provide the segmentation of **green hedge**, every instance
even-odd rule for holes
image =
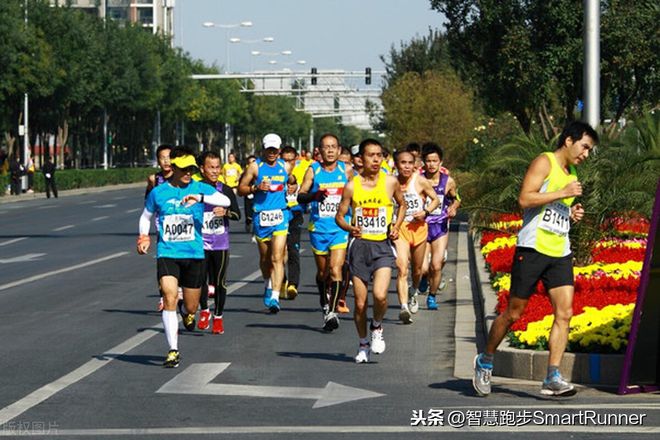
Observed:
[[[119,168],[110,170],[96,169],[79,169],[57,170],[55,176],[58,191],[72,189],[95,187],[126,183],[130,183],[146,181],[148,175],[152,174],[157,171],[152,168]],[[45,192],[45,179],[41,171],[36,171],[34,178],[34,190],[37,192]],[[9,175],[0,175],[0,195],[5,195],[5,190],[9,182]]]

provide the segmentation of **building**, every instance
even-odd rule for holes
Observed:
[[[159,33],[170,36],[173,41],[174,15],[175,0],[50,0],[53,6],[67,6],[75,9],[79,9],[102,18],[106,18],[123,22],[139,24],[143,27],[151,30],[154,34]]]

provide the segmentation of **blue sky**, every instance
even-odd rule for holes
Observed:
[[[207,64],[226,65],[226,51],[229,50],[229,67],[231,71],[278,70],[286,67],[295,70],[308,70],[312,67],[324,69],[364,70],[368,65],[374,70],[384,70],[379,55],[388,53],[392,43],[398,48],[401,41],[407,42],[416,35],[427,35],[429,27],[438,28],[442,27],[443,17],[438,12],[432,11],[428,0],[177,0],[175,11],[175,45],[181,47],[195,58],[203,59]],[[202,23],[208,21],[220,24],[234,24],[248,20],[253,22],[253,27],[228,29],[202,27]],[[272,37],[276,40],[271,43],[251,43],[225,44],[225,35],[246,40],[260,40],[266,37]],[[293,51],[291,56],[251,56],[250,51],[270,52]],[[295,64],[299,60],[306,60],[306,65]],[[278,61],[275,65],[268,64],[270,60]]]

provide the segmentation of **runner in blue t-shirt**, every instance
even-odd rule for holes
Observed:
[[[157,270],[160,286],[164,299],[162,318],[169,349],[164,366],[171,368],[178,367],[180,360],[178,346],[177,291],[180,284],[183,289],[183,306],[185,310],[180,309],[185,329],[192,331],[195,325],[195,313],[198,308],[201,288],[204,277],[204,253],[202,237],[202,226],[204,218],[204,203],[220,206],[230,206],[230,201],[226,196],[217,192],[212,186],[192,180],[192,175],[197,169],[196,161],[189,148],[179,147],[172,150],[171,161],[173,172],[169,181],[154,188],[148,195],[139,224],[139,237],[137,243],[138,254],[146,254],[150,246],[149,231],[152,217],[156,214],[158,235],[157,252]]]
[[[239,184],[238,193],[242,196],[254,194],[253,232],[257,240],[260,256],[260,267],[265,284],[264,297],[264,305],[273,313],[277,313],[280,308],[279,299],[280,289],[284,279],[284,255],[288,230],[288,226],[286,193],[297,191],[297,185],[292,173],[292,165],[278,158],[282,140],[276,133],[266,134],[262,141],[263,147],[263,158],[249,165]]]
[[[317,267],[316,281],[319,292],[320,302],[324,317],[324,330],[331,331],[338,328],[337,304],[340,296],[342,279],[342,269],[346,256],[346,251],[348,244],[348,233],[338,226],[335,219],[344,188],[352,176],[352,169],[344,163],[339,161],[341,150],[338,139],[335,135],[329,133],[323,135],[320,140],[320,152],[322,161],[313,163],[307,171],[303,180],[298,198],[299,203],[311,203],[311,209],[309,225],[310,240]]]

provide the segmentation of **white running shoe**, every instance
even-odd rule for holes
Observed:
[[[371,351],[375,354],[382,354],[386,348],[386,344],[383,337],[383,330],[382,325],[380,327],[376,328],[371,327]]]
[[[368,363],[369,361],[370,348],[369,345],[360,345],[359,348],[358,352],[354,359],[356,363]]]
[[[419,308],[418,297],[417,293],[414,293],[411,297],[410,295],[409,304],[408,302],[409,309],[412,314],[416,314],[418,312]]]

